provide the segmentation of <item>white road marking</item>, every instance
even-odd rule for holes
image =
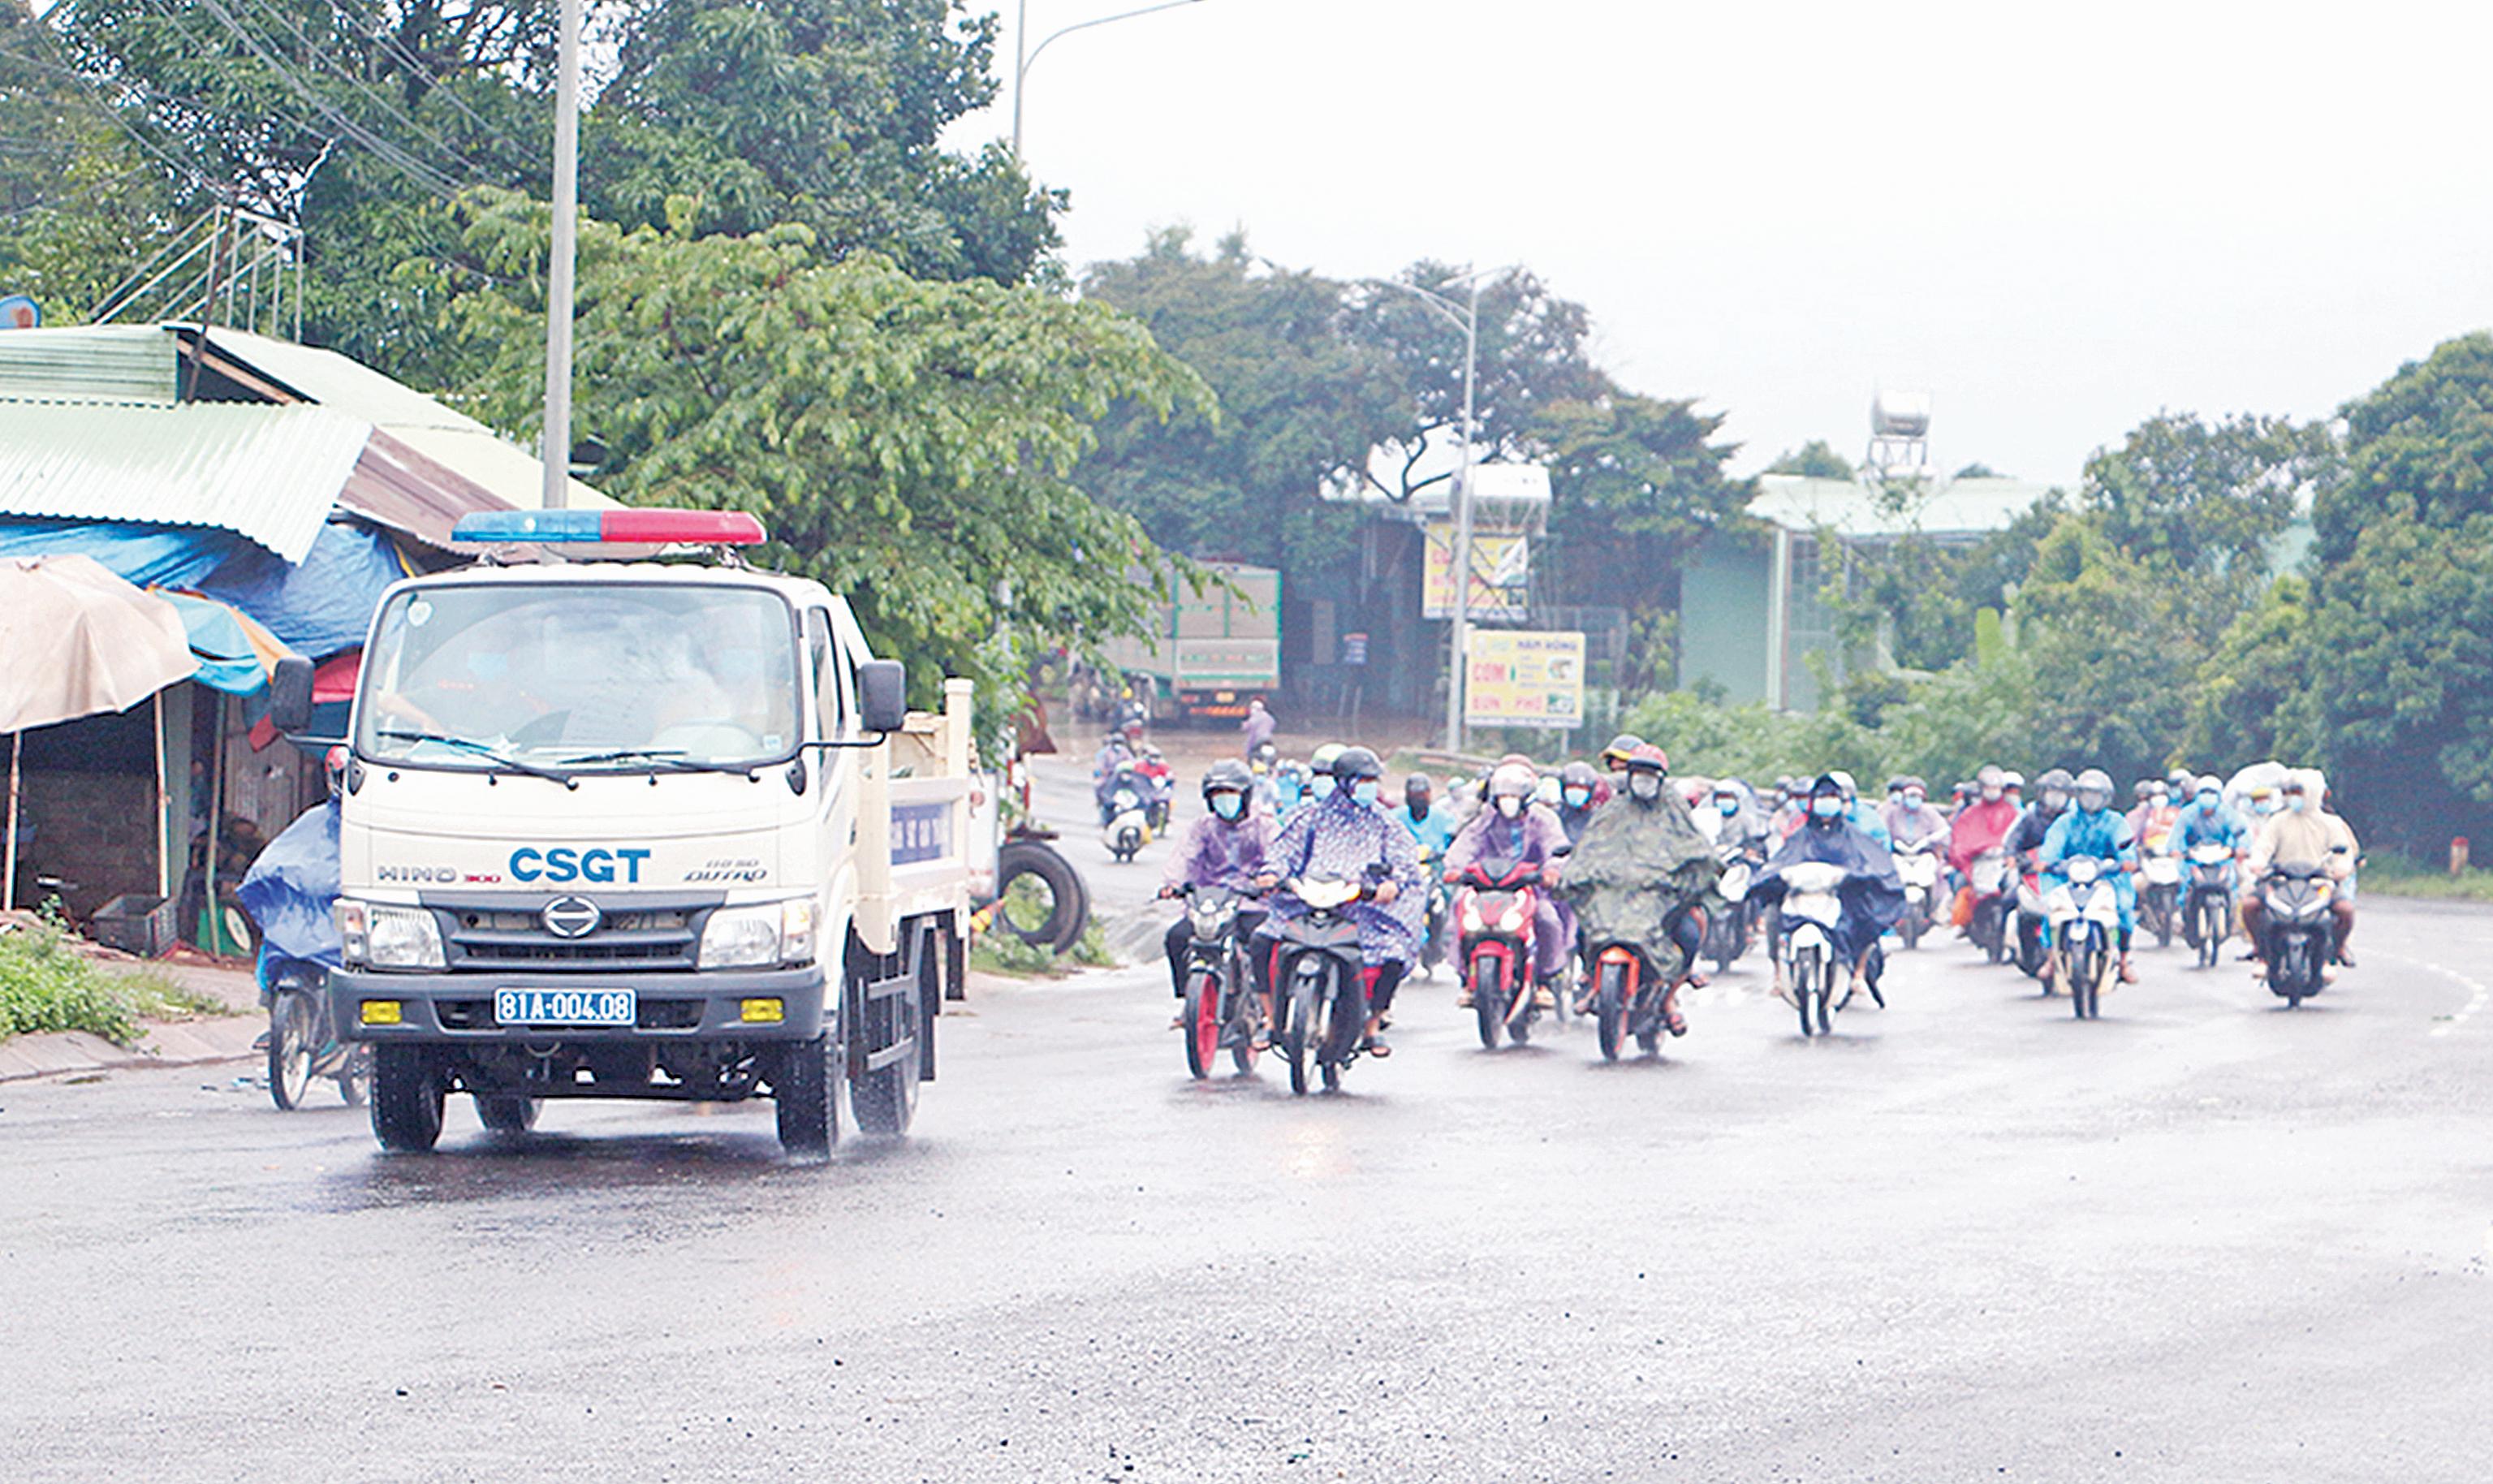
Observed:
[[[2493,989],[2475,978],[2438,964],[2402,954],[2389,954],[2400,960],[2442,976],[2470,990],[2470,998],[2461,1009],[2434,1025],[2427,1033],[2430,1038],[2445,1038],[2459,1028],[2469,1019],[2484,1009],[2489,999],[2493,999]]]

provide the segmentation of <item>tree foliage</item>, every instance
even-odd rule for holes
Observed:
[[[1853,480],[1856,472],[1853,466],[1822,439],[1813,439],[1797,449],[1787,450],[1765,467],[1765,473],[1843,480]]]
[[[605,486],[626,500],[751,510],[774,536],[769,558],[847,594],[883,651],[916,662],[917,675],[969,674],[994,686],[1018,681],[1020,653],[998,646],[999,632],[1066,641],[1139,630],[1152,593],[1128,575],[1149,566],[1153,549],[1135,521],[1096,505],[1068,477],[1110,406],[1121,401],[1162,413],[1210,402],[1201,380],[1158,349],[1143,327],[1100,305],[1072,302],[1035,288],[915,278],[875,255],[832,257],[800,224],[736,238],[587,222],[582,233],[577,416],[614,451]],[[482,385],[499,422],[525,430],[535,418],[542,375],[542,304],[531,287],[505,287],[467,295],[459,305],[463,331],[492,354]],[[534,286],[548,246],[545,209],[510,194],[462,208],[466,246],[502,285]]]

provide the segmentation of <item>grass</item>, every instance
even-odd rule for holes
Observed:
[[[2387,895],[2417,898],[2493,902],[2493,870],[2472,868],[2453,878],[2446,869],[2428,869],[2412,861],[2381,852],[2369,855],[2360,869],[2359,886],[2363,895]]]
[[[1062,978],[1079,968],[1115,967],[1115,959],[1107,952],[1100,924],[1094,918],[1071,949],[1061,954],[1046,948],[1026,944],[1002,921],[974,939],[970,965],[976,971],[1020,978]],[[1046,919],[1049,903],[1043,889],[1029,875],[1014,880],[999,909],[998,915],[1035,926]]]
[[[78,954],[59,926],[38,922],[0,935],[0,1040],[19,1035],[82,1030],[128,1047],[139,1039],[141,1017],[171,1018],[231,1014],[224,1003],[187,988],[160,970],[116,971]]]

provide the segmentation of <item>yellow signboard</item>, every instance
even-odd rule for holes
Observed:
[[[1581,632],[1474,630],[1470,635],[1464,710],[1468,725],[1557,729],[1572,729],[1582,723],[1585,670],[1585,637]]]
[[[1471,536],[1472,586],[1466,601],[1467,618],[1473,621],[1495,623],[1524,621],[1529,610],[1529,541],[1523,533],[1509,531],[1485,531],[1476,528]],[[1452,618],[1454,525],[1449,521],[1430,521],[1425,529],[1423,619],[1439,620]]]

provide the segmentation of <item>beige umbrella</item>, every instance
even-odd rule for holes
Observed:
[[[130,584],[86,556],[63,555],[0,560],[0,730],[11,734],[5,868],[0,868],[0,904],[13,907],[19,806],[19,744],[23,731],[102,712],[120,712],[195,673],[197,667],[179,615],[171,604]]]

